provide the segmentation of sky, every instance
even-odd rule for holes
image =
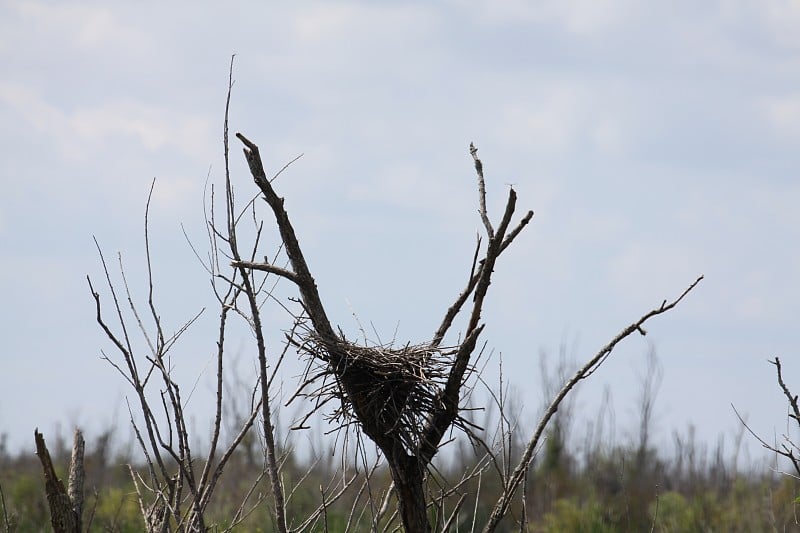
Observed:
[[[102,269],[93,237],[113,264],[120,251],[135,295],[146,295],[142,221],[150,184],[156,179],[150,214],[156,296],[166,325],[173,330],[205,306],[208,310],[175,350],[176,371],[192,391],[192,415],[202,441],[211,394],[216,312],[208,278],[183,235],[204,247],[204,200],[209,182],[219,185],[224,175],[222,128],[230,58],[236,54],[229,126],[259,144],[269,173],[303,153],[277,181],[332,321],[355,338],[359,322],[381,339],[428,340],[467,277],[477,233],[482,231],[469,143],[474,141],[485,166],[489,213],[498,221],[510,184],[518,194],[518,213],[533,209],[536,217],[499,261],[484,313],[488,382],[503,377],[531,426],[543,402],[540,355],[554,368],[560,352],[576,364],[588,359],[620,330],[666,299],[673,299],[701,274],[706,278],[676,309],[649,322],[646,337],[632,336],[581,386],[575,399],[576,435],[596,416],[604,394],[611,395],[618,441],[635,437],[638,392],[650,349],[656,350],[662,373],[654,417],[653,439],[662,447],[692,426],[711,447],[721,436],[731,443],[741,427],[731,405],[765,438],[778,438],[787,431],[786,407],[768,359],[781,356],[788,384],[799,390],[800,240],[800,3],[794,1],[635,2],[624,0],[445,2],[192,3],[4,1],[0,2],[0,281],[3,345],[0,349],[0,432],[10,450],[33,450],[33,429],[68,435],[76,424],[92,436],[113,425],[127,432],[129,388],[100,353],[115,354],[97,325],[86,276],[102,287]],[[239,144],[232,142],[231,172],[240,199],[256,195]],[[238,357],[247,380],[253,354],[242,331]],[[753,458],[760,453],[757,442],[743,439]],[[290,364],[284,388],[293,390]]]

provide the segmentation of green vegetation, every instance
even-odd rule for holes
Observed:
[[[733,469],[734,460],[724,460],[720,451],[708,454],[692,438],[682,439],[676,457],[668,458],[649,448],[643,452],[636,446],[615,446],[603,451],[600,446],[580,455],[564,442],[564,430],[550,431],[549,438],[527,480],[525,508],[519,502],[502,524],[501,531],[518,531],[523,512],[530,532],[542,533],[575,531],[600,533],[620,531],[693,532],[723,531],[727,532],[800,531],[796,517],[798,480],[776,474],[762,464],[746,472]],[[90,531],[140,532],[144,525],[127,464],[131,458],[110,455],[108,434],[87,443],[87,498],[84,519],[91,522]],[[8,531],[23,533],[49,530],[49,517],[39,462],[31,452],[14,456],[3,450],[0,456],[0,478],[8,520]],[[337,478],[335,460],[319,460],[311,467],[296,460],[286,460],[284,476],[288,488],[298,485],[289,505],[295,526],[320,504],[320,485],[327,486]],[[499,493],[498,476],[487,466],[480,480],[473,478],[454,495],[444,499],[441,509],[431,508],[431,517],[448,516],[461,493],[467,496],[457,521],[459,531],[470,531],[474,520],[478,531]],[[209,516],[213,521],[212,530],[223,531],[231,521],[260,465],[252,463],[252,455],[242,451],[230,462]],[[310,531],[343,532],[354,507],[353,531],[370,531],[369,511],[356,522],[361,509],[379,500],[390,480],[387,472],[378,470],[371,480],[372,500],[363,493],[358,498],[358,483],[328,507],[328,513]],[[452,483],[466,471],[475,467],[479,456],[467,443],[461,443],[437,474]],[[273,532],[269,500],[261,502],[235,530]],[[63,439],[56,439],[57,449],[51,451],[58,467],[63,469],[70,459]],[[266,479],[256,492],[267,493]]]

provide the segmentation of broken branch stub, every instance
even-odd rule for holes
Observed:
[[[51,457],[43,436],[37,429],[35,433],[36,452],[42,465],[45,482],[45,488],[51,519],[51,524],[55,533],[80,533],[82,525],[83,485],[85,476],[83,460],[84,440],[81,432],[76,430],[69,473],[69,484],[67,489],[56,473]]]

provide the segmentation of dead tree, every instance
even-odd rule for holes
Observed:
[[[254,180],[272,211],[292,268],[288,270],[270,262],[234,261],[233,266],[277,274],[296,284],[310,323],[306,331],[295,343],[317,365],[310,365],[304,385],[321,405],[330,400],[338,400],[340,406],[332,416],[344,425],[356,423],[384,454],[392,475],[403,525],[407,532],[430,532],[425,487],[426,474],[446,432],[453,426],[469,431],[468,423],[460,414],[462,388],[474,369],[470,364],[483,328],[481,313],[497,260],[534,216],[530,210],[515,225],[511,225],[517,202],[516,192],[511,187],[501,220],[495,229],[487,211],[483,166],[473,144],[470,149],[478,179],[479,211],[488,244],[482,248],[479,240],[466,286],[449,309],[429,342],[417,345],[365,347],[353,343],[331,325],[285,207],[283,198],[279,197],[265,173],[258,146],[241,134],[237,133]],[[507,510],[509,503],[529,466],[544,427],[568,392],[601,364],[619,341],[636,331],[644,333],[642,326],[647,319],[672,309],[696,284],[698,280],[681,297],[650,312],[624,331],[587,364],[559,393],[530,442],[522,461],[510,477],[504,481],[504,492],[485,531],[492,531]],[[455,318],[464,308],[470,297],[469,317],[461,342],[451,347],[443,347],[442,343]]]
[[[419,345],[364,347],[349,341],[331,325],[284,205],[284,201],[276,194],[265,172],[258,147],[243,135],[236,133],[245,146],[244,152],[254,180],[273,212],[292,270],[287,270],[266,262],[262,263],[235,261],[233,266],[266,271],[283,277],[296,284],[311,325],[306,335],[297,342],[298,348],[322,364],[321,369],[307,375],[306,387],[318,386],[312,394],[327,400],[335,397],[340,403],[338,414],[344,424],[357,420],[363,432],[381,449],[389,466],[397,493],[401,518],[407,532],[430,532],[424,486],[426,472],[447,430],[454,426],[465,427],[459,407],[461,389],[472,370],[470,361],[483,328],[481,313],[497,259],[534,216],[531,210],[514,227],[510,228],[516,205],[516,192],[510,189],[504,213],[496,230],[492,224],[486,209],[483,169],[475,147],[471,145],[470,150],[478,176],[480,211],[488,242],[480,261],[478,248],[466,287],[448,310],[430,342]],[[461,343],[454,347],[441,347],[442,343],[454,320],[472,294],[469,321]]]

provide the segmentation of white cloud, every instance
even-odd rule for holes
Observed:
[[[301,43],[326,46],[348,44],[363,43],[362,38],[380,37],[382,42],[409,42],[413,37],[428,33],[434,20],[433,11],[425,5],[338,3],[320,3],[303,10],[301,16],[293,17],[293,33]],[[392,31],[384,31],[391,26]]]
[[[146,33],[136,30],[121,22],[110,7],[99,5],[83,5],[72,3],[47,3],[31,1],[21,1],[16,4],[17,11],[21,17],[43,34],[64,36],[67,42],[79,48],[90,50],[95,50],[101,47],[107,51],[111,48],[125,50],[127,54],[135,50],[142,52],[148,48],[150,42]],[[61,51],[54,50],[54,55]]]
[[[147,151],[152,152],[167,148],[175,148],[187,155],[207,159],[210,147],[211,127],[209,117],[202,115],[183,114],[175,110],[132,100],[119,100],[68,111],[49,102],[34,90],[19,84],[0,82],[0,101],[39,134],[52,139],[63,154],[74,159],[87,159],[106,143],[108,137],[118,136],[139,142]],[[20,124],[20,129],[28,129]]]
[[[537,99],[537,103],[533,105],[521,101],[509,102],[502,107],[502,131],[507,137],[507,141],[519,147],[534,146],[539,150],[563,152],[571,147],[579,130],[581,99],[580,93],[566,86],[551,91]]]
[[[459,181],[435,179],[438,173],[417,163],[399,162],[394,165],[380,169],[380,172],[367,182],[361,181],[352,186],[351,193],[355,201],[374,203],[378,205],[391,205],[437,213],[439,217],[458,227],[465,222],[459,215],[464,216],[463,205],[471,206],[473,191],[468,187],[459,187]]]
[[[628,21],[636,15],[637,3],[627,0],[550,0],[533,2],[524,0],[511,0],[474,3],[476,2],[456,1],[452,2],[472,13],[475,19],[497,25],[512,23],[537,23],[547,25],[554,25],[576,35],[591,35],[608,31]]]
[[[655,238],[647,242],[639,240],[626,246],[609,264],[609,275],[612,282],[618,289],[618,294],[627,296],[638,302],[652,302],[654,297],[668,297],[697,278],[702,273],[698,270],[706,261],[701,252],[697,251],[691,243],[669,244]],[[646,291],[636,289],[647,287]]]
[[[631,19],[636,12],[634,2],[615,0],[578,0],[564,1],[553,0],[544,3],[544,12],[547,19],[559,21],[569,31],[576,34],[592,34],[609,30]]]
[[[149,150],[153,151],[173,147],[185,153],[199,157],[208,155],[211,122],[206,116],[183,114],[170,109],[134,101],[118,101],[91,108],[81,109],[71,114],[69,121],[72,130],[83,138],[97,141],[109,135],[119,135],[136,139]]]
[[[590,148],[599,153],[609,155],[619,155],[629,147],[630,132],[624,106],[618,105],[617,100],[621,89],[612,89],[599,85],[589,88],[579,82],[563,79],[555,81],[533,83],[524,90],[510,91],[510,99],[500,105],[500,120],[496,122],[497,129],[494,133],[508,145],[524,149],[533,149],[553,156],[579,148],[583,149]]]
[[[339,39],[351,32],[365,28],[360,28],[358,22],[361,10],[353,4],[327,4],[314,6],[302,16],[293,19],[295,34],[302,42],[329,43],[331,39]]]
[[[796,48],[800,48],[800,32],[797,31],[800,26],[800,1],[796,0],[773,0],[757,6],[760,12],[763,8],[764,17],[769,27],[769,34],[773,36],[779,43]]]
[[[381,3],[318,3],[293,10],[287,15],[288,23],[279,29],[280,37],[258,58],[247,59],[263,63],[261,69],[267,78],[271,90],[277,88],[308,105],[329,110],[341,108],[354,102],[365,104],[384,94],[397,92],[407,84],[412,84],[431,69],[431,64],[440,52],[437,37],[440,33],[438,12],[424,4],[404,5]]]
[[[761,107],[768,123],[774,128],[775,132],[787,140],[795,142],[800,134],[800,93],[795,93],[778,97],[774,97],[763,100]]]
[[[49,131],[62,125],[67,120],[61,110],[45,101],[30,88],[18,84],[0,81],[0,101],[15,112],[21,115],[24,121],[39,133]],[[20,125],[20,129],[24,130],[25,128]]]

